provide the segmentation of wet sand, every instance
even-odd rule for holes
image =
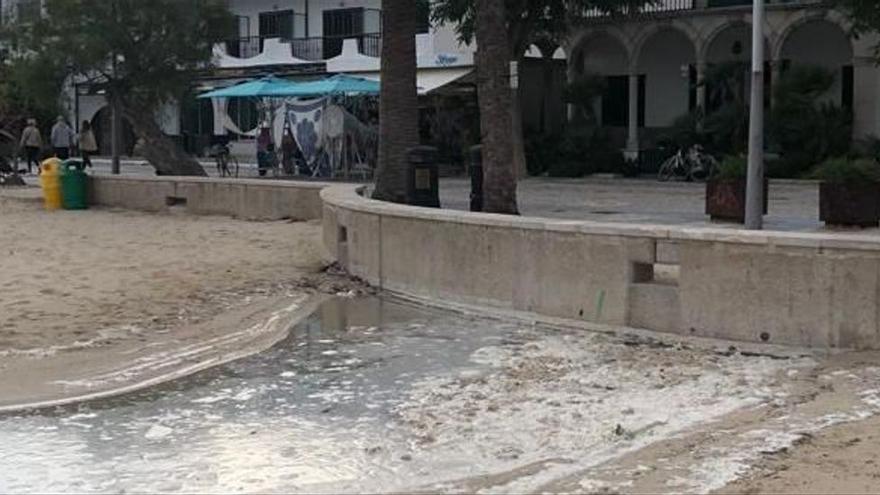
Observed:
[[[34,189],[0,190],[0,407],[87,395],[98,391],[173,374],[271,345],[311,304],[315,292],[301,287],[304,279],[318,275],[324,264],[319,223],[246,222],[220,217],[197,217],[178,214],[154,215],[127,211],[43,212]]]

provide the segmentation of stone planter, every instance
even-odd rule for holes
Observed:
[[[822,182],[820,186],[820,219],[827,225],[867,227],[877,227],[880,223],[880,184],[855,184]]]
[[[745,222],[746,188],[747,180],[743,179],[712,179],[707,182],[706,193],[706,212],[712,220],[721,221],[732,221],[741,223]],[[769,181],[764,180],[764,214],[768,213],[769,197]]]

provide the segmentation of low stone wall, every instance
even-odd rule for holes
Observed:
[[[583,222],[512,217],[410,207],[377,202],[359,196],[357,186],[331,186],[321,193],[324,203],[324,239],[329,250],[352,273],[382,288],[422,297],[507,308],[549,316],[695,336],[820,348],[880,348],[880,238],[875,236],[784,233]]]
[[[284,219],[303,220],[319,219],[322,215],[322,203],[319,192],[330,184],[322,183],[234,179],[214,179],[208,178],[96,176],[90,178],[90,204],[154,212],[164,211],[171,207],[185,208],[187,212],[200,215],[222,215],[249,220],[267,221]]]

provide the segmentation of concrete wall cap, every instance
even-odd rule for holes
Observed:
[[[363,197],[364,186],[333,184],[321,192],[322,200],[329,206],[351,210],[356,212],[429,221],[439,221],[480,226],[576,233],[576,234],[650,238],[657,240],[711,242],[765,246],[804,248],[820,250],[826,249],[841,250],[880,251],[880,236],[860,234],[835,234],[768,231],[752,231],[737,229],[666,226],[647,224],[631,224],[551,219],[477,213],[462,211],[430,209],[382,202]]]

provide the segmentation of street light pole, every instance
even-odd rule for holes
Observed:
[[[749,145],[745,225],[746,229],[759,230],[763,229],[764,201],[764,72],[764,0],[753,0],[752,64]]]

